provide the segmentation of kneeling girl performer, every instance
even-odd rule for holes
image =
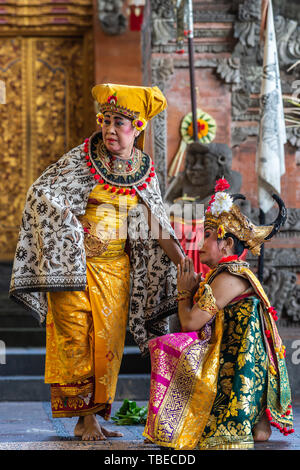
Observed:
[[[229,186],[226,180],[222,179],[217,182],[215,191],[205,215],[204,232],[204,243],[200,253],[202,262],[212,268],[198,287],[193,280],[193,266],[191,260],[185,259],[179,264],[177,281],[178,297],[178,311],[182,332],[169,334],[149,341],[152,369],[149,407],[144,436],[154,444],[177,449],[224,449],[253,447],[255,441],[265,441],[271,436],[271,424],[286,435],[293,432],[291,396],[285,358],[285,351],[275,323],[277,315],[260,283],[249,267],[248,262],[238,260],[244,249],[249,249],[255,255],[259,255],[261,245],[275,234],[286,219],[286,209],[281,199],[275,197],[281,210],[274,224],[267,226],[256,226],[245,216],[234,202],[238,195],[231,195],[225,191]]]

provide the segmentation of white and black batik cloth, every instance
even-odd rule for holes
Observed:
[[[259,207],[266,213],[273,205],[274,201],[271,196],[275,193],[279,195],[281,190],[281,177],[285,170],[284,145],[286,142],[286,136],[280,78],[272,6],[272,2],[270,1],[268,7],[265,35],[264,55],[260,101],[261,110],[259,136],[256,160],[256,170],[258,177],[258,195]]]
[[[90,192],[98,184],[91,174],[85,160],[84,143],[70,151],[45,170],[29,189],[24,209],[14,261],[10,289],[10,297],[30,310],[40,323],[45,320],[48,308],[47,299],[47,291],[72,291],[84,290],[86,286],[86,263],[83,228],[77,217],[84,214]],[[129,328],[143,353],[148,353],[148,340],[154,336],[168,333],[168,316],[177,312],[176,295],[176,268],[161,248],[156,240],[151,238],[147,221],[143,213],[138,211],[139,205],[129,212],[128,235],[130,250],[131,276],[131,301],[129,315]],[[156,218],[164,231],[168,232],[180,246],[169,220],[162,201],[158,182],[156,175],[142,192],[134,186],[137,193]],[[137,232],[140,226],[144,229]]]

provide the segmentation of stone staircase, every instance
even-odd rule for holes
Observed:
[[[7,289],[3,290],[3,277],[0,284],[0,343],[2,347],[0,353],[0,401],[48,401],[50,397],[50,386],[44,383],[45,352],[46,336],[45,327],[40,327],[37,321],[30,313],[8,298]],[[136,400],[148,400],[150,380],[150,359],[141,357],[140,350],[135,344],[131,334],[127,330],[124,354],[121,365],[116,395],[116,400],[122,400],[126,398]],[[3,346],[5,346],[5,355],[4,353]]]

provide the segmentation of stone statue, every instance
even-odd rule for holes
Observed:
[[[98,18],[100,22],[102,30],[109,35],[117,35],[121,34],[125,32],[127,28],[127,20],[125,16],[122,12],[124,0],[113,0],[109,2],[101,0],[98,0]]]
[[[184,204],[191,203],[191,217],[195,218],[194,209],[195,204],[202,204],[206,207],[214,190],[216,180],[220,178],[225,177],[231,186],[230,193],[238,193],[240,189],[242,181],[241,173],[231,170],[232,162],[232,151],[226,144],[218,143],[212,143],[205,145],[197,142],[189,145],[187,149],[184,171],[173,178],[165,194],[165,202],[171,205],[176,204],[186,205]]]

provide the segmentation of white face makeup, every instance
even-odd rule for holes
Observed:
[[[132,125],[131,120],[117,113],[113,113],[105,112],[102,129],[103,142],[110,153],[124,159],[128,159],[130,158],[135,139],[139,133]]]

